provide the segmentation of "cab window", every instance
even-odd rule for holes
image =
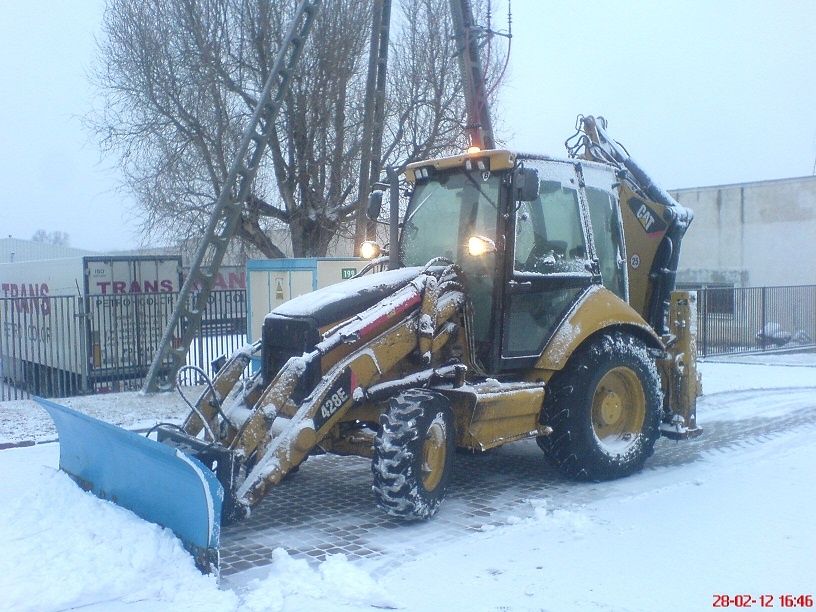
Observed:
[[[587,254],[586,243],[582,226],[577,191],[558,182],[546,181],[541,184],[541,196],[535,201],[521,203],[516,214],[516,245],[514,257],[514,271],[543,274],[586,272]]]
[[[622,299],[626,301],[625,256],[616,202],[611,194],[603,190],[591,187],[586,187],[586,194],[593,232],[594,243],[599,263],[603,285]]]
[[[617,178],[612,170],[591,164],[582,165],[583,176],[586,185],[585,192],[593,234],[596,256],[598,260],[603,285],[623,300],[628,302],[628,281],[626,261],[626,250],[616,186]]]
[[[456,171],[438,174],[429,181],[417,185],[406,213],[400,244],[401,261],[407,266],[422,266],[434,257],[444,257],[460,265],[468,279],[468,294],[473,307],[473,333],[478,351],[485,353],[490,349],[496,258],[495,252],[475,258],[467,253],[468,239],[476,234],[496,241],[500,187],[500,177],[494,174]]]

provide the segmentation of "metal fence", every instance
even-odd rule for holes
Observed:
[[[84,366],[87,340],[79,324],[81,305],[74,296],[57,296],[53,297],[19,298],[0,298],[0,400],[24,398],[29,396],[29,392],[52,397],[78,394],[83,392],[82,372]]]
[[[730,287],[710,287],[698,289],[698,318],[697,337],[698,353],[702,356],[763,352],[771,350],[816,347],[816,285],[801,286],[736,288]]]
[[[0,298],[0,400],[28,398],[32,395],[60,397],[82,394],[140,389],[164,330],[178,299],[178,292],[141,294]],[[230,353],[246,342],[246,290],[214,291],[210,296],[203,318],[201,332],[188,353],[188,363],[200,367],[212,377],[211,362],[222,354]],[[190,372],[183,381],[188,384],[201,382]],[[175,336],[182,336],[180,326]]]
[[[21,399],[34,395],[61,397],[82,394],[140,389],[164,329],[178,298],[177,293],[83,296],[65,296],[0,298],[0,400]],[[747,288],[711,287],[698,289],[697,345],[701,356],[757,352],[788,348],[816,347],[816,285],[803,286]],[[211,362],[221,355],[231,353],[246,342],[246,290],[225,290],[211,293],[202,321],[201,332],[189,349],[188,364],[199,366],[212,377]],[[193,372],[186,372],[183,384],[195,384],[202,381]]]

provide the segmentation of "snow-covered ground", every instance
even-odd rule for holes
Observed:
[[[699,423],[707,430],[695,447],[663,440],[644,472],[627,479],[596,485],[580,496],[535,496],[524,502],[526,510],[496,526],[487,522],[482,530],[409,554],[391,554],[352,562],[338,554],[316,565],[278,550],[269,566],[231,575],[220,582],[200,575],[173,535],[83,491],[56,469],[60,449],[54,442],[0,451],[0,578],[1,608],[15,610],[259,610],[362,610],[374,607],[413,610],[707,610],[717,594],[750,596],[772,595],[774,607],[781,607],[780,596],[816,593],[816,528],[812,516],[816,501],[816,354],[794,358],[765,356],[763,363],[708,362],[701,365],[706,396],[699,401]],[[72,406],[125,426],[138,427],[184,415],[184,406],[167,396],[162,406],[137,394],[71,399]],[[39,433],[49,420],[33,403],[0,403],[0,443],[52,437]],[[424,526],[423,541],[429,541],[427,529],[446,530],[443,520]]]
[[[133,430],[150,428],[158,422],[179,422],[190,410],[176,392],[148,395],[137,392],[124,392],[57,399],[57,402],[118,426]],[[47,413],[32,399],[0,402],[0,444],[12,444],[54,441],[57,437],[56,428]],[[205,387],[184,388],[190,401],[194,401]]]

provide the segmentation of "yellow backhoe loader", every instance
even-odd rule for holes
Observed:
[[[491,149],[410,164],[404,174],[412,190],[397,244],[389,245],[394,269],[374,272],[298,297],[277,308],[265,318],[261,340],[227,358],[181,427],[159,426],[158,443],[103,424],[43,400],[60,427],[61,466],[86,487],[176,531],[188,545],[204,570],[217,565],[219,523],[245,518],[268,491],[316,451],[371,457],[375,502],[389,514],[411,520],[433,517],[445,495],[457,448],[481,452],[518,440],[536,437],[545,457],[570,478],[602,481],[628,475],[642,468],[660,434],[679,440],[702,433],[696,422],[695,309],[693,294],[673,291],[680,241],[693,215],[658,187],[606,132],[604,120],[584,117],[565,160]],[[242,375],[255,357],[261,365],[243,382]]]

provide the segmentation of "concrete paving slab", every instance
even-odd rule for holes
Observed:
[[[224,528],[222,532],[222,574],[226,576],[246,569],[269,564],[274,547],[282,547],[293,557],[322,562],[330,554],[343,553],[351,560],[408,555],[431,547],[442,541],[450,541],[518,518],[529,513],[528,498],[545,496],[568,485],[547,463],[534,441],[523,441],[485,454],[456,453],[453,473],[447,497],[438,514],[429,521],[407,522],[388,516],[376,506],[371,488],[372,477],[369,459],[324,455],[312,457],[301,466],[300,470],[270,492],[247,520]]]

